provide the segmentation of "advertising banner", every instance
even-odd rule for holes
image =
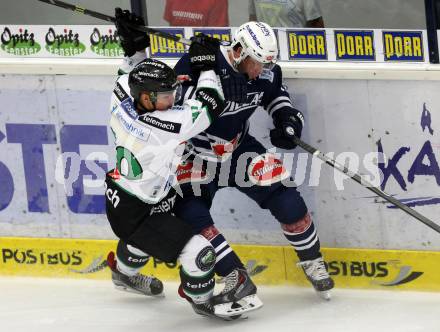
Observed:
[[[335,30],[334,35],[336,54],[336,60],[346,60],[369,61],[376,61],[376,55],[374,45],[374,32],[371,30],[361,31],[351,30]]]
[[[158,58],[180,58],[185,52],[185,48],[183,44],[174,42],[174,41],[155,35],[150,35],[150,45],[149,52],[150,56]],[[160,28],[159,30],[170,34],[179,37],[183,37],[185,36],[183,28]]]
[[[437,263],[440,258],[440,252],[420,251],[409,251],[323,248],[323,254],[326,258],[328,269],[338,288],[356,288],[396,290],[440,291],[440,276],[438,272]],[[18,238],[0,238],[0,276],[18,276],[101,279],[110,280],[110,271],[106,259],[108,252],[115,250],[118,241],[112,240],[46,239]],[[299,261],[290,246],[233,245],[233,249],[240,257],[253,280],[256,284],[275,285],[292,284],[298,286],[311,287],[301,269],[295,264]],[[154,275],[162,280],[179,281],[179,266],[176,262],[166,263],[152,257],[141,271],[148,275]]]
[[[381,62],[415,62],[428,63],[428,47],[426,31],[365,29],[290,29],[276,28],[276,32],[279,44],[281,61],[336,61]],[[123,57],[123,52],[114,25],[76,25],[72,26],[54,25],[36,25],[32,26],[20,25],[0,25],[0,57],[89,58],[108,58]],[[185,53],[185,45],[154,35],[150,35],[151,45],[149,49],[150,56],[165,59],[178,59]],[[181,37],[189,38],[200,33],[204,33],[227,42],[231,41],[232,35],[236,28],[227,27],[223,28],[158,27],[154,28]]]
[[[231,35],[231,29],[227,28],[198,28],[193,28],[192,31],[192,35],[197,35],[201,33],[208,35],[214,38],[216,38],[222,41],[229,42],[232,40]]]
[[[66,26],[55,25],[53,26],[40,25],[30,26],[15,25],[3,26],[0,26],[1,37],[0,38],[0,57],[14,57],[18,56],[29,57],[86,58],[116,58],[123,57],[123,51],[119,43],[119,39],[116,33],[115,27],[110,25],[88,25]]]
[[[423,36],[422,31],[382,31],[383,44],[384,48],[384,57],[385,61],[412,61],[419,62],[424,60]]]
[[[327,47],[325,30],[287,30],[287,35],[289,55],[289,60],[298,60],[302,61],[307,60],[328,60],[328,52]]]

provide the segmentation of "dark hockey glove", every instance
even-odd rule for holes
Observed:
[[[130,25],[145,25],[143,18],[136,15],[127,10],[123,10],[120,8],[115,8],[115,25],[120,41],[122,47],[126,56],[130,56],[134,55],[138,51],[143,50],[150,46],[150,41],[149,36],[144,32],[133,29]]]
[[[196,93],[196,99],[202,102],[203,106],[207,107],[209,113],[212,119],[215,119],[219,117],[225,108],[225,104],[224,100],[220,97],[218,93],[212,89],[206,88],[199,88]]]
[[[280,109],[275,113],[274,118],[274,122],[275,128],[270,131],[270,135],[271,143],[276,147],[284,149],[293,149],[298,145],[294,143],[292,137],[294,136],[301,139],[302,130],[303,128],[304,118],[301,112],[296,110],[292,112],[292,109],[286,110]]]
[[[200,34],[191,38],[192,42],[189,48],[189,54],[191,70],[194,75],[198,75],[202,71],[213,70],[216,66],[217,54],[219,50],[220,40],[215,38],[210,37],[204,34]]]

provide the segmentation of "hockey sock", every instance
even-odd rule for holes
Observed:
[[[211,243],[215,250],[216,255],[217,255],[215,267],[215,271],[217,275],[224,277],[231,273],[234,269],[239,268],[244,268],[243,264],[237,255],[232,249],[229,245],[225,238],[214,225],[212,225],[202,230],[201,234]]]
[[[117,269],[122,273],[126,275],[131,276],[136,275],[147,263],[149,259],[149,255],[138,249],[132,246],[127,244],[120,240],[118,243],[116,255],[117,261]]]
[[[211,245],[208,240],[201,235],[195,235],[188,242],[183,249],[179,259],[181,264],[180,271],[181,286],[184,293],[193,302],[197,304],[206,302],[211,298],[213,293],[215,284],[214,275],[215,256],[214,249]]]
[[[309,213],[305,213],[307,214],[301,219],[291,224],[281,224],[284,235],[295,250],[301,262],[302,261],[312,260],[323,256],[320,254],[320,243],[318,235],[316,229]]]

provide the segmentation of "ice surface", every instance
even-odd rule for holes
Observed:
[[[257,332],[262,331],[279,332],[283,331],[302,332],[312,331],[339,332],[382,332],[410,332],[414,331],[433,332],[440,332],[440,293],[352,290],[335,289],[331,302],[325,302],[317,297],[311,289],[290,287],[259,287],[259,294],[265,305],[262,309],[249,315],[248,319],[229,322],[210,319],[194,314],[190,305],[176,295],[177,283],[166,283],[166,297],[161,299],[145,297],[115,290],[110,281],[72,280],[64,279],[14,278],[2,277],[0,281],[0,332],[34,331],[55,332],[73,331],[110,332],[117,331],[132,332],[143,331],[147,332],[166,331],[180,332],[213,331]]]

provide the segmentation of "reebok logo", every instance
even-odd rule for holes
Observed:
[[[191,63],[204,61],[209,61],[216,62],[215,55],[201,55],[199,56],[194,56],[190,58]]]

